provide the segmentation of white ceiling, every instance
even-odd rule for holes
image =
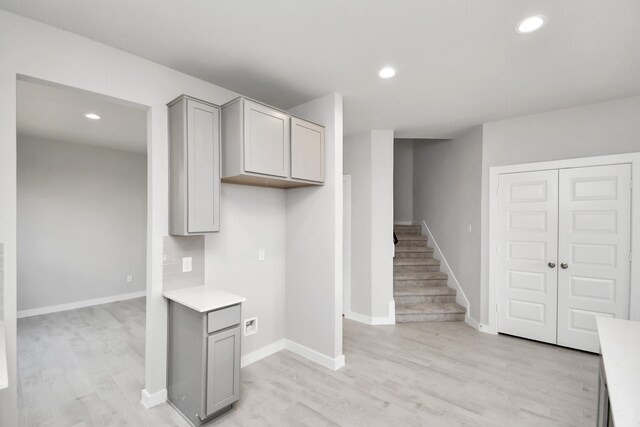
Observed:
[[[640,1],[636,0],[327,0],[112,0],[103,2],[80,0],[0,0],[1,8],[80,34],[285,109],[334,90],[344,94],[346,134],[369,129],[396,129],[396,136],[410,138],[434,138],[451,136],[464,129],[483,122],[603,100],[640,94]],[[548,24],[539,32],[522,36],[513,31],[519,20],[535,13],[549,16]],[[377,70],[388,63],[398,69],[397,78],[385,81],[377,78]]]
[[[52,86],[30,81],[19,80],[17,86],[17,131],[18,135],[35,137],[55,141],[69,142],[137,152],[146,152],[147,140],[147,113],[146,108],[98,94],[59,86]],[[94,113],[101,116],[101,120],[89,120],[84,115],[88,113]]]

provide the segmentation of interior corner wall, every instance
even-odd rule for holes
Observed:
[[[372,240],[372,149],[370,132],[364,132],[345,137],[344,146],[344,173],[351,175],[351,293],[350,298],[351,306],[345,316],[349,317],[350,312],[372,317],[372,260],[371,256]]]
[[[393,267],[394,245],[393,238],[394,204],[394,132],[390,130],[372,130],[371,135],[371,169],[372,173],[371,178],[372,193],[371,204],[372,219],[371,238],[372,294],[371,309],[374,322],[378,324],[377,318],[387,318],[394,314],[389,312],[389,304],[393,302]]]
[[[413,217],[415,222],[420,223],[424,221],[427,225],[469,302],[469,316],[479,320],[481,308],[480,279],[480,225],[482,145],[482,126],[475,126],[452,140],[415,140],[414,145],[414,159],[413,172],[414,198]]]
[[[351,314],[363,316],[371,322],[378,323],[377,319],[384,321],[390,316],[389,304],[393,299],[393,168],[394,145],[392,130],[376,130],[349,136],[345,139],[344,172],[351,175],[352,212],[351,229]]]
[[[413,153],[414,141],[411,139],[394,139],[394,150],[393,157],[394,165],[393,170],[393,195],[394,217],[394,223],[407,224],[411,224],[413,220]]]
[[[563,109],[484,124],[483,130],[482,178],[482,323],[488,323],[489,240],[489,168],[497,166],[626,153],[640,152],[640,96],[627,98]]]
[[[17,187],[18,192],[18,310],[29,310],[144,291],[146,283],[146,246],[147,154],[57,141],[50,141],[18,135]],[[127,275],[132,275],[133,283],[126,283]]]
[[[323,186],[289,189],[286,193],[286,338],[321,355],[322,359],[330,358],[337,367],[342,356],[342,314],[343,212],[343,109],[342,96],[334,92],[291,109],[290,113],[325,126],[325,182]]]

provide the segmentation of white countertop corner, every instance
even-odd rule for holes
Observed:
[[[612,318],[598,317],[596,319],[600,343],[602,360],[605,373],[612,417],[616,427],[640,426],[640,322]]]
[[[6,348],[5,329],[4,322],[0,320],[0,390],[8,388],[8,381],[7,358]]]
[[[174,301],[201,313],[206,312],[241,303],[246,301],[246,298],[227,292],[208,288],[204,286],[196,286],[182,289],[164,292],[163,296],[168,299]]]

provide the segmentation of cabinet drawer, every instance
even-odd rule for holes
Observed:
[[[207,321],[208,327],[208,333],[212,333],[225,328],[239,324],[241,319],[241,313],[240,304],[221,309],[208,313],[208,317]]]

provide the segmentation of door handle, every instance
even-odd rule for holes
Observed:
[[[561,263],[561,265],[560,265],[562,269],[566,269],[568,268],[568,264],[566,263]]]
[[[550,261],[549,263],[548,261],[548,266],[551,268],[555,268],[556,266],[556,264],[554,262]]]

